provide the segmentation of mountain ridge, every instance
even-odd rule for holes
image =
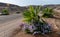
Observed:
[[[12,4],[6,3],[1,3],[0,1],[0,12],[2,12],[2,10],[6,8],[6,10],[7,8],[10,13],[22,12],[27,9],[30,5],[28,6],[20,6]],[[60,4],[51,4],[49,5],[43,5],[42,7],[43,9],[47,7],[49,7],[53,9],[58,8],[56,7],[60,7]],[[34,7],[35,7],[40,5],[31,5]]]

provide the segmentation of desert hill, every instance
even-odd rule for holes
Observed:
[[[30,6],[22,6],[24,7],[20,6],[11,4],[5,3],[1,3],[0,1],[0,12],[2,12],[2,10],[6,8],[9,12],[10,13],[12,14],[18,12],[22,12]],[[43,9],[47,7],[54,9],[55,9],[55,11],[59,10],[60,12],[60,4],[51,4],[49,5],[43,5],[42,8]],[[34,7],[36,7],[36,5],[31,5]]]

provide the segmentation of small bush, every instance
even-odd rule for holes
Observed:
[[[25,28],[26,26],[25,31],[25,32],[35,34],[47,34],[51,32],[51,29],[48,23],[47,25],[46,22],[38,15],[40,11],[40,7],[38,5],[35,9],[33,6],[30,6],[29,9],[24,12],[23,15],[25,19],[25,20],[28,24],[28,27],[26,24]],[[45,17],[50,17],[52,14],[52,10],[48,8],[46,8],[45,10],[44,8],[43,15]],[[51,12],[51,13],[50,14],[50,12]],[[26,28],[27,28],[27,29],[26,30]]]
[[[16,12],[16,14],[19,14],[21,12]]]
[[[9,13],[7,9],[3,9],[2,11],[2,15],[9,15]]]
[[[43,12],[43,17],[45,17],[50,18],[48,17],[53,17],[53,9],[49,8],[45,8],[42,12]]]

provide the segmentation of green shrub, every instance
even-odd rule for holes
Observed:
[[[46,22],[38,15],[40,11],[40,6],[38,6],[34,8],[34,7],[30,6],[28,10],[27,10],[23,13],[23,16],[24,16],[26,22],[28,22],[29,25],[33,25],[31,27],[29,26],[28,29],[25,29],[25,31],[26,33],[30,33],[31,30],[34,30],[32,31],[33,34],[46,34],[52,32],[50,31],[51,30],[49,24],[46,24]],[[51,10],[48,9],[44,10],[44,14],[50,14],[50,12],[52,12]],[[29,30],[29,27],[33,29]],[[46,13],[47,12],[47,13]],[[49,12],[49,13],[48,12]],[[46,16],[47,16],[47,15]],[[34,27],[34,28],[33,28]]]
[[[43,12],[43,17],[53,17],[53,9],[49,8],[45,8],[42,12]]]
[[[16,14],[19,14],[21,12],[16,12]]]
[[[23,15],[25,19],[25,21],[30,22],[28,23],[32,23],[32,19],[34,21],[38,21],[39,20],[38,15],[39,17],[38,13],[40,12],[40,7],[39,6],[35,8],[31,6],[30,5],[29,9],[24,12]]]
[[[2,11],[2,15],[9,15],[9,13],[7,9],[3,9]]]

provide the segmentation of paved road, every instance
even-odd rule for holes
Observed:
[[[21,20],[22,18],[20,14],[15,14],[17,15],[10,15],[4,16],[0,16],[0,37],[9,37],[13,36],[13,33],[17,31],[15,31],[16,27],[18,29],[21,22]]]
[[[15,15],[10,15],[0,16],[0,24],[4,23],[17,19],[21,17],[21,15],[19,14],[13,14]]]
[[[6,23],[2,24],[0,24],[4,26],[0,26],[0,37],[11,37],[16,33],[16,29],[20,30],[19,29],[20,26],[19,26],[21,22],[21,19],[16,19],[11,21],[10,21]]]

